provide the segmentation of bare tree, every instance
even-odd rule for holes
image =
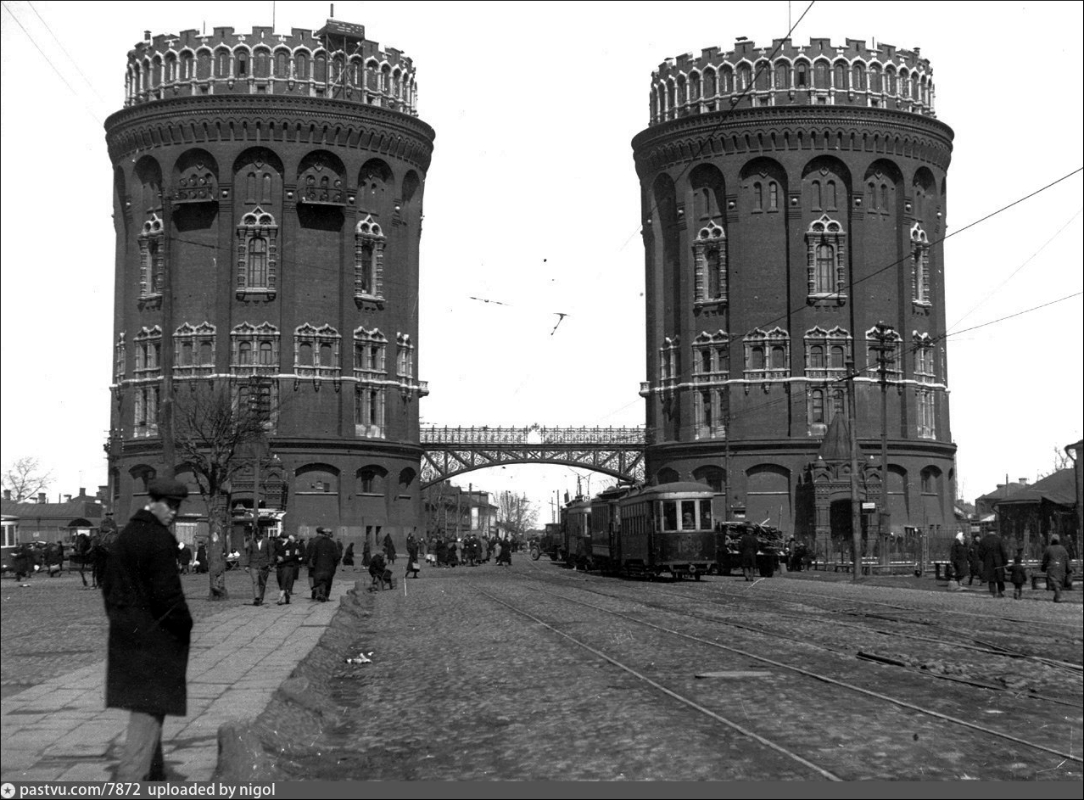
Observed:
[[[538,515],[537,508],[526,495],[518,495],[508,491],[502,491],[498,496],[498,512],[499,518],[505,529],[517,537],[521,537],[525,532],[535,525]]]
[[[176,393],[174,405],[174,441],[178,459],[192,469],[205,503],[210,532],[207,553],[210,587],[209,600],[228,599],[224,576],[226,565],[224,550],[229,526],[229,494],[231,481],[251,457],[253,448],[261,445],[277,412],[272,406],[271,380],[214,386],[200,385]]]
[[[43,471],[37,459],[29,456],[20,458],[9,468],[5,471],[3,479],[3,489],[11,491],[12,497],[15,501],[22,501],[31,498],[48,489],[52,482],[53,478],[51,471]]]

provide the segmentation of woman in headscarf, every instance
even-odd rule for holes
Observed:
[[[969,553],[963,532],[958,532],[950,550],[950,560],[953,571],[953,583],[949,583],[951,591],[958,591],[963,590],[962,578],[969,573]]]

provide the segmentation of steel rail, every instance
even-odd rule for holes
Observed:
[[[777,752],[799,763],[830,781],[842,782],[844,779],[775,743],[712,711],[662,685],[632,668],[531,614],[477,587],[472,587],[482,595],[514,612],[531,620],[615,666],[681,703],[703,714]]]
[[[1036,743],[946,714],[929,709],[798,667],[781,662],[740,649],[644,621],[628,615],[544,589],[540,591],[568,602],[597,610],[668,634],[700,643],[803,675],[809,678],[855,692],[957,725],[1079,763],[1084,763],[1084,758]],[[627,602],[644,603],[631,598],[614,598]],[[664,613],[682,613],[670,611],[660,610]]]

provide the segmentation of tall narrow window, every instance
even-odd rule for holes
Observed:
[[[927,235],[917,221],[912,227],[910,234],[911,246],[913,303],[918,306],[927,307],[931,305],[929,257],[929,244]]]
[[[273,216],[257,206],[254,210],[244,215],[237,231],[238,240],[237,265],[237,294],[240,299],[248,294],[264,294],[273,299],[277,290],[277,245],[278,227]]]
[[[711,222],[699,231],[693,245],[694,267],[694,303],[698,306],[709,304],[725,304],[727,300],[727,267],[726,238],[724,229],[715,222]]]
[[[383,263],[385,238],[381,227],[371,215],[368,215],[358,223],[355,230],[355,300],[359,305],[364,301],[383,301]]]
[[[808,295],[811,302],[820,299],[829,299],[840,304],[845,298],[845,244],[846,238],[840,223],[825,215],[813,223],[806,232],[808,276]]]
[[[160,297],[162,292],[163,276],[165,268],[164,237],[164,228],[162,220],[157,213],[152,213],[144,224],[138,237],[141,259],[140,286],[140,299],[144,300]]]

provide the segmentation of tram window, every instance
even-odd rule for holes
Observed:
[[[662,529],[665,531],[674,531],[678,530],[677,512],[677,503],[674,501],[664,501],[661,503],[663,510],[663,524]]]
[[[700,508],[700,521],[699,530],[710,530],[713,528],[711,507],[712,505],[711,500],[707,499],[699,500]]]
[[[696,526],[695,517],[696,501],[692,500],[681,501],[682,513],[682,530],[695,530]]]

